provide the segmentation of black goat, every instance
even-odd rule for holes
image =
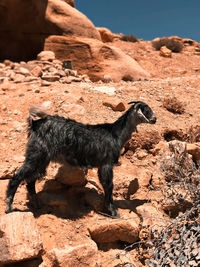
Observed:
[[[134,104],[128,109],[126,113],[113,123],[109,123],[93,125],[86,125],[64,117],[47,115],[42,106],[36,106],[30,109],[28,119],[28,135],[29,139],[26,150],[25,160],[22,166],[14,175],[10,181],[7,190],[7,213],[12,211],[12,205],[15,193],[21,181],[25,180],[27,183],[27,189],[31,197],[37,202],[35,187],[35,183],[37,179],[45,175],[47,167],[51,161],[62,163],[68,162],[70,164],[82,168],[98,168],[98,177],[104,189],[105,195],[105,205],[107,212],[113,216],[119,216],[116,208],[113,202],[113,166],[118,163],[121,150],[124,145],[130,138],[133,131],[137,131],[136,126],[141,123],[156,123],[156,118],[152,110],[146,103],[139,101],[135,101],[128,104]],[[39,119],[35,119],[37,116]]]

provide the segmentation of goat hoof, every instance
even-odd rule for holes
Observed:
[[[118,210],[116,210],[112,212],[112,217],[115,218],[120,218],[120,216],[118,212],[116,211]]]
[[[13,208],[8,207],[5,212],[6,214],[10,214],[9,213],[13,212]]]
[[[120,216],[117,210],[118,209],[111,207],[113,208],[109,208],[108,211],[108,213],[114,218],[120,218]]]

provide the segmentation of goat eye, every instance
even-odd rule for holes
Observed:
[[[145,116],[148,117],[149,117],[151,112],[148,110],[145,109],[142,111]]]

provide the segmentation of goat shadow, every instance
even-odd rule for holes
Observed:
[[[107,214],[104,205],[104,194],[98,192],[94,189],[86,186],[81,186],[77,187],[73,186],[69,186],[62,184],[58,183],[55,179],[51,179],[46,181],[43,187],[43,190],[37,193],[37,197],[41,206],[38,210],[34,206],[34,202],[30,199],[28,193],[27,195],[29,202],[27,203],[28,211],[32,211],[36,218],[44,214],[52,214],[58,217],[67,219],[74,220],[81,218],[93,211],[98,213]],[[117,208],[124,209],[137,213],[136,210],[137,206],[139,206],[149,201],[143,200],[138,199],[130,200],[129,197],[130,191],[128,188],[127,199],[115,200],[114,202]],[[136,185],[135,193],[138,189]]]

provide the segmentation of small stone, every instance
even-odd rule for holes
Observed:
[[[45,61],[49,61],[52,62],[55,58],[55,53],[51,51],[44,51],[40,52],[37,56],[37,60]]]
[[[42,74],[42,68],[39,66],[34,67],[31,71],[31,74],[36,77],[40,77]]]
[[[24,81],[25,78],[24,75],[20,74],[16,74],[14,78],[14,82],[17,83],[25,82]]]
[[[113,111],[125,111],[125,107],[124,103],[119,100],[110,98],[109,98],[103,102],[103,104],[104,106],[111,107]]]
[[[41,81],[41,86],[50,86],[51,84],[51,82],[44,80]]]
[[[129,242],[127,243],[132,243],[138,240],[139,232],[139,221],[134,219],[130,220],[117,219],[113,220],[106,220],[92,226],[89,226],[89,231],[92,238],[95,242],[100,243],[110,243],[118,241]]]
[[[186,147],[186,151],[190,154],[192,155],[194,161],[198,162],[199,160],[200,162],[200,143],[196,143],[192,144],[187,143]]]
[[[59,80],[60,78],[60,76],[51,74],[52,73],[43,73],[42,77],[40,77],[44,80],[45,80],[49,82],[54,82]]]
[[[25,76],[29,76],[30,74],[29,70],[23,67],[21,67],[15,72],[21,74]]]
[[[172,56],[172,51],[165,46],[162,46],[160,49],[160,56],[167,57],[171,58]]]
[[[103,79],[101,80],[106,83],[112,82],[112,79],[110,75],[104,75]]]

